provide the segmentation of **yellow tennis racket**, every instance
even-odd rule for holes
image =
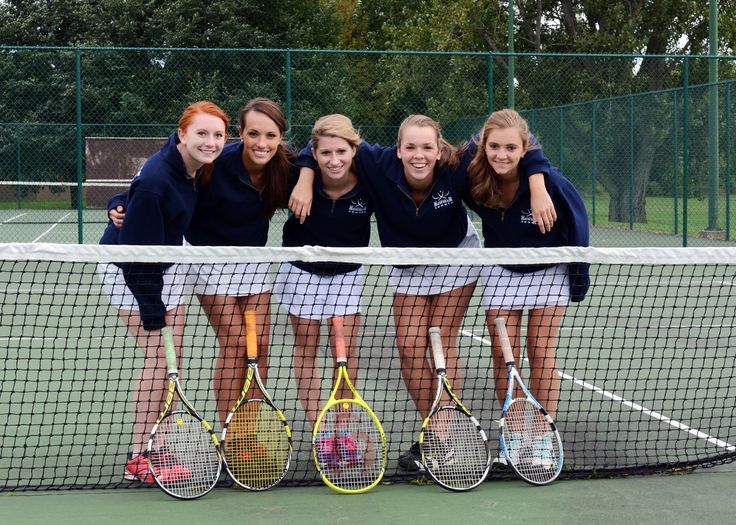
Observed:
[[[343,317],[334,317],[333,322],[333,332],[335,344],[337,371],[335,382],[329,399],[319,415],[313,431],[312,445],[315,462],[324,483],[337,492],[349,494],[366,492],[376,486],[381,480],[384,474],[386,465],[386,439],[381,423],[375,414],[356,391],[346,371],[347,361],[343,322]],[[338,394],[343,389],[343,385],[348,387],[351,397],[338,399]]]
[[[211,426],[198,414],[184,394],[178,376],[176,355],[171,327],[164,327],[161,331],[165,347],[169,381],[168,393],[163,410],[151,432],[148,444],[147,453],[149,468],[156,482],[167,494],[180,499],[194,499],[206,494],[214,487],[219,478],[222,464],[218,440]],[[184,408],[174,409],[174,398],[176,393]]]
[[[246,331],[246,342],[248,361],[248,370],[240,396],[228,414],[222,433],[222,440],[226,469],[235,482],[248,490],[261,491],[272,487],[281,481],[289,468],[292,454],[291,430],[284,415],[273,401],[263,384],[258,371],[257,358],[257,346],[256,315],[254,311],[246,311],[244,315]],[[261,397],[246,398],[254,380]]]

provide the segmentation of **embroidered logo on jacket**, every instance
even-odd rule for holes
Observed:
[[[522,210],[521,213],[520,222],[523,224],[536,224],[536,222],[533,218],[532,209],[527,209],[529,210]]]
[[[445,190],[440,190],[432,196],[434,203],[434,208],[436,209],[450,205],[454,202],[451,196],[449,191]]]
[[[352,214],[364,214],[368,213],[367,202],[363,198],[359,198],[351,201],[349,207],[348,212]]]

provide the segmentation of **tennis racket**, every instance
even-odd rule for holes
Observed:
[[[438,379],[435,398],[429,415],[424,421],[420,432],[419,441],[423,464],[427,472],[434,481],[444,488],[454,491],[466,491],[474,488],[484,481],[489,471],[491,463],[490,449],[486,435],[479,423],[462,403],[452,389],[446,374],[445,358],[439,328],[433,326],[429,331],[432,353]],[[442,406],[443,392],[449,396],[451,404]]]
[[[222,464],[218,441],[212,428],[196,411],[183,393],[178,374],[172,329],[165,326],[161,331],[165,347],[169,381],[168,393],[163,411],[151,431],[147,449],[149,468],[156,482],[167,494],[180,499],[193,499],[202,496],[211,490],[217,482],[221,472]],[[172,409],[175,393],[183,404],[183,408]]]
[[[223,454],[227,471],[237,484],[249,490],[262,491],[272,487],[281,481],[289,468],[292,454],[291,430],[283,413],[275,404],[263,384],[258,371],[257,358],[257,346],[256,315],[254,311],[246,311],[244,315],[246,331],[246,343],[248,362],[248,370],[240,396],[228,414],[222,433]],[[261,397],[246,398],[251,385],[254,380]]]
[[[333,317],[333,329],[336,353],[337,375],[330,397],[317,419],[313,432],[312,441],[313,456],[318,470],[324,483],[337,492],[349,494],[366,492],[377,485],[384,475],[386,464],[386,439],[381,423],[375,414],[356,391],[346,371],[347,361],[343,322],[343,317]],[[336,398],[344,383],[349,389],[351,398]]]
[[[518,476],[530,484],[543,485],[551,482],[557,478],[563,466],[563,449],[561,439],[553,419],[529,391],[517,370],[504,318],[495,318],[494,323],[508,372],[508,386],[499,424],[501,449],[509,464]],[[519,386],[525,397],[513,398],[515,384]]]

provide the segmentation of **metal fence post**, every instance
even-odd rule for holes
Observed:
[[[677,92],[673,90],[673,195],[674,217],[673,233],[677,235],[679,226],[679,180],[679,130],[678,107],[678,99]]]
[[[285,52],[285,114],[287,121],[289,139],[291,139],[293,135],[292,130],[292,99],[291,76],[291,50],[287,49]]]
[[[732,123],[731,102],[731,93],[733,82],[728,82],[726,91],[725,132],[725,194],[726,200],[725,205],[726,221],[725,230],[726,240],[730,240],[730,206],[731,196],[730,185],[731,163],[731,127]]]
[[[83,179],[83,153],[84,149],[83,144],[81,97],[81,51],[78,46],[75,50],[75,67],[76,99],[76,153],[77,189],[77,197],[76,201],[77,207],[78,233],[78,243],[82,245],[84,237],[83,226],[84,215],[83,210],[84,206]]]
[[[592,224],[596,225],[596,171],[597,167],[596,163],[597,139],[597,107],[594,102],[592,106],[591,127],[591,188]]]
[[[487,111],[489,116],[494,110],[494,86],[493,63],[493,55],[490,51],[487,56]]]
[[[630,229],[633,230],[634,226],[634,187],[635,183],[634,166],[635,149],[634,138],[634,110],[633,97],[629,97],[629,179],[630,186],[629,191],[629,197]]]
[[[689,115],[689,61],[688,57],[684,57],[683,80],[683,86],[684,90],[683,97],[683,247],[687,247],[688,243],[688,188],[689,166],[689,133],[688,129]]]

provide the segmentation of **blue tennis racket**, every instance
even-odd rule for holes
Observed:
[[[520,478],[533,485],[542,485],[550,483],[558,477],[563,465],[563,448],[561,439],[553,419],[529,391],[517,370],[504,318],[497,318],[493,321],[501,344],[501,348],[508,372],[507,391],[499,424],[500,434],[500,447],[508,463]],[[517,385],[524,397],[512,398]]]

